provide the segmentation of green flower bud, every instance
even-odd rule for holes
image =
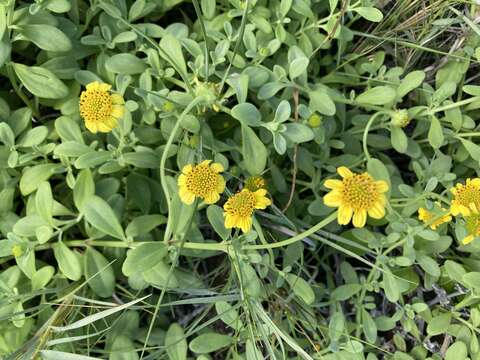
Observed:
[[[409,124],[410,120],[408,113],[408,110],[404,109],[400,109],[395,111],[391,114],[391,125],[395,127],[399,127],[403,128],[405,127]]]
[[[170,101],[166,101],[163,105],[163,111],[166,112],[171,112],[175,109],[175,105],[171,102]]]
[[[313,128],[317,128],[321,126],[323,121],[323,120],[322,116],[316,113],[313,113],[308,119],[308,124]]]
[[[11,250],[13,256],[18,257],[19,257],[23,254],[23,250],[21,246],[19,245],[14,245]]]

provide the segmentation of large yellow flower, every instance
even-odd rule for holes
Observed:
[[[468,234],[463,240],[462,239],[463,244],[468,244],[472,242],[475,238],[480,236],[480,214],[472,214],[472,215],[465,217],[465,226],[467,230]]]
[[[220,199],[220,194],[225,190],[225,181],[223,176],[219,174],[225,170],[222,165],[218,163],[211,163],[211,160],[206,160],[197,165],[189,164],[183,167],[182,172],[178,179],[179,194],[182,201],[187,204],[192,204],[196,197],[203,199],[208,204],[212,204],[216,202]]]
[[[239,228],[245,233],[251,230],[252,224],[252,216],[255,209],[264,209],[271,204],[271,200],[266,197],[267,191],[264,189],[260,189],[253,192],[245,188],[243,190],[230,197],[224,205],[225,228]]]
[[[422,207],[418,209],[418,217],[424,224],[429,225],[432,230],[436,230],[437,227],[444,223],[450,222],[453,219],[449,212],[445,214],[445,209],[438,205],[438,212],[432,212]],[[443,211],[443,216],[442,214]]]
[[[95,81],[90,83],[86,86],[86,90],[81,93],[79,106],[81,115],[84,120],[86,128],[93,133],[100,132],[108,132],[117,126],[118,119],[122,117],[124,113],[124,99],[120,94],[110,92],[111,85]]]
[[[451,202],[451,211],[452,215],[456,216],[460,214],[467,216],[471,215],[473,213],[479,213],[480,209],[480,178],[476,178],[472,179],[467,179],[465,184],[456,184],[451,190],[455,198]]]
[[[353,226],[360,228],[366,225],[367,215],[375,219],[382,219],[385,215],[385,205],[387,200],[384,193],[388,191],[388,184],[382,180],[375,181],[369,173],[356,174],[352,172],[347,168],[342,166],[337,169],[338,174],[343,178],[342,180],[330,179],[325,181],[325,187],[332,189],[323,199],[326,206],[333,207],[338,207],[338,223],[342,225],[348,224],[353,216]]]

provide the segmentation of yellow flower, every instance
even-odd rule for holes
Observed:
[[[439,208],[437,212],[432,212],[422,207],[418,209],[418,216],[419,220],[423,221],[424,224],[429,225],[432,230],[436,230],[437,227],[444,223],[450,222],[452,220],[452,216],[448,213],[441,215],[437,213],[441,211],[445,212],[447,210],[440,206],[436,206]]]
[[[388,185],[384,180],[375,181],[369,173],[356,174],[352,172],[347,168],[342,166],[337,169],[337,171],[343,179],[339,180],[330,179],[325,181],[324,186],[332,190],[323,197],[326,206],[333,207],[338,207],[338,223],[342,225],[348,224],[353,217],[353,226],[360,228],[366,225],[367,215],[375,219],[382,219],[385,215],[385,205],[387,200],[384,193],[388,191]]]
[[[261,189],[254,191],[244,188],[243,190],[230,197],[224,205],[225,228],[239,228],[245,233],[251,230],[252,224],[252,216],[255,209],[264,209],[271,204],[271,200],[266,197],[267,192],[265,189]]]
[[[220,199],[220,194],[225,190],[225,181],[222,175],[218,174],[224,171],[224,169],[222,165],[218,163],[211,163],[211,160],[206,160],[197,165],[189,164],[183,167],[182,172],[178,179],[179,194],[182,201],[187,204],[192,204],[196,197],[203,199],[208,204],[212,204],[216,202]]]
[[[245,184],[245,188],[253,192],[257,190],[262,189],[266,187],[266,182],[264,178],[260,176],[251,176],[246,179]]]
[[[473,213],[479,213],[480,207],[480,178],[476,178],[472,179],[467,179],[465,185],[461,184],[456,184],[454,188],[450,190],[454,194],[454,198],[451,202],[451,211],[452,215],[456,216],[460,214],[467,216],[471,215]]]
[[[476,237],[480,236],[480,214],[473,214],[471,215],[466,217],[465,220],[465,226],[467,230],[468,234],[462,241],[463,244],[468,244],[472,242]]]
[[[21,246],[19,245],[14,245],[11,250],[13,256],[15,257],[19,257],[23,254],[23,250]]]
[[[86,86],[86,90],[81,93],[79,106],[80,108],[80,113],[85,122],[85,126],[93,133],[100,132],[108,132],[117,126],[118,119],[122,117],[124,113],[124,98],[119,94],[110,92],[111,85],[95,81],[90,83]]]

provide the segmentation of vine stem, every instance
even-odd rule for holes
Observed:
[[[254,245],[247,245],[242,247],[242,250],[258,250],[278,248],[290,245],[296,242],[300,241],[316,232],[329,224],[337,218],[337,210],[312,227],[288,239],[273,243]],[[69,247],[85,247],[89,246],[100,247],[125,248],[134,248],[143,242],[134,243],[129,243],[122,241],[96,240],[71,240],[62,242]],[[185,249],[215,251],[220,251],[228,253],[232,246],[232,244],[228,242],[220,243],[206,243],[186,242],[180,241],[178,242],[172,242],[171,244]],[[53,244],[45,244],[35,247],[35,250],[44,250],[52,248]]]
[[[367,123],[363,133],[363,141],[362,139],[363,145],[363,150],[367,160],[371,159],[368,149],[367,139],[369,131],[373,123],[378,116],[387,113],[386,111],[378,111],[378,112],[372,115]]]
[[[197,97],[190,102],[181,114],[178,119],[168,139],[164,149],[162,155],[160,162],[160,180],[163,191],[166,199],[168,212],[168,217],[167,224],[164,236],[164,242],[168,243],[170,235],[171,229],[171,215],[170,217],[171,209],[171,202],[170,193],[166,182],[165,169],[165,165],[169,150],[173,142],[175,136],[184,118],[192,109],[194,107],[201,102],[204,101],[204,97]]]

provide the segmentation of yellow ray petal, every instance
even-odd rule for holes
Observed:
[[[340,176],[344,178],[350,177],[354,175],[348,168],[344,166],[339,166],[341,167],[337,168],[337,171]]]
[[[367,218],[367,211],[365,210],[358,210],[360,211],[356,211],[353,216],[353,225],[358,228],[361,228],[365,226]]]
[[[218,163],[212,163],[210,166],[211,169],[216,172],[219,173],[224,171],[224,168],[222,164]]]
[[[341,180],[333,179],[329,179],[325,181],[324,186],[330,189],[337,190],[341,190],[343,187],[343,183]]]
[[[377,191],[380,193],[384,193],[388,191],[389,187],[387,182],[382,180],[378,180],[380,181],[376,181],[375,183],[377,187]]]
[[[179,194],[180,198],[185,204],[189,205],[193,203],[195,199],[195,195],[183,187],[179,189]]]
[[[332,190],[323,197],[324,204],[329,207],[337,207],[341,206],[342,202],[342,193],[337,190]]]
[[[368,215],[375,219],[380,219],[384,217],[385,215],[385,208],[381,203],[377,202],[368,210]]]
[[[353,214],[353,210],[351,207],[347,206],[340,206],[338,210],[338,213],[337,220],[340,225],[345,225],[349,223],[351,219]]]
[[[215,191],[208,193],[204,200],[206,204],[213,204],[217,202],[220,198],[220,195]]]

